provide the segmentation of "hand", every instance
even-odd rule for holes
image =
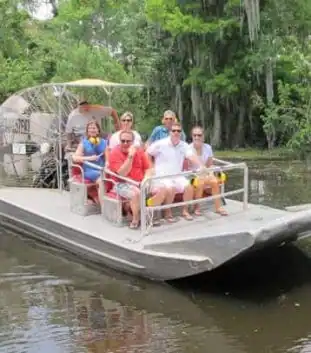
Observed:
[[[98,156],[97,155],[94,155],[87,157],[87,160],[91,162],[94,162],[98,160]]]
[[[213,176],[213,172],[209,170],[210,169],[205,166],[203,166],[199,169],[198,174],[199,176],[204,177],[209,177]]]
[[[65,150],[65,152],[72,152],[73,149],[72,149],[71,145],[66,145]]]
[[[198,175],[203,175],[208,173],[207,169],[209,168],[207,168],[203,165],[201,165],[198,170]]]
[[[132,157],[133,157],[136,152],[136,148],[133,144],[132,147],[131,145],[128,151],[129,156]]]
[[[155,173],[154,172],[154,168],[149,168],[145,173],[145,178],[144,176],[145,179],[148,178],[152,177]]]

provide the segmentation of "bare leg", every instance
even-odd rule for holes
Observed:
[[[155,195],[150,198],[151,205],[158,206],[162,204],[165,200],[167,192],[166,188],[162,187],[158,189]]]
[[[193,200],[194,193],[194,189],[192,185],[188,185],[187,187],[186,185],[185,191],[184,189],[183,200],[184,202],[188,201]],[[184,206],[182,209],[182,215],[185,219],[190,220],[194,219],[193,218],[189,213],[188,208],[188,206]]]
[[[99,177],[96,181],[97,192],[97,196],[94,200],[95,203],[97,204],[101,204],[101,198],[99,197],[100,195],[101,188],[105,186],[103,185],[101,177]]]
[[[226,210],[222,207],[221,202],[220,193],[220,189],[218,181],[215,177],[210,177],[206,180],[205,184],[210,186],[212,195],[213,196],[219,195],[220,196],[216,198],[214,202],[215,206],[215,212],[225,216],[227,214]]]
[[[205,182],[204,184],[204,179],[199,179],[198,185],[197,186],[194,190],[194,199],[201,199],[203,197]],[[196,204],[195,206],[194,204],[194,214],[198,216],[202,215],[201,214],[200,208],[200,204]]]
[[[162,187],[158,189],[154,196],[149,199],[152,206],[158,206],[164,203],[165,200],[167,195],[167,189],[164,187]],[[160,224],[161,212],[160,210],[156,210],[153,219],[153,226],[159,226]]]
[[[167,204],[172,204],[174,200],[176,193],[176,189],[172,187],[166,189],[166,196],[164,202],[164,204],[169,205]],[[164,215],[165,219],[169,221],[170,222],[174,222],[174,218],[173,217],[171,208],[169,208],[164,210]]]
[[[130,201],[130,205],[132,213],[132,221],[130,225],[130,228],[137,228],[139,223],[140,217],[140,193],[138,190],[134,192],[132,197]]]

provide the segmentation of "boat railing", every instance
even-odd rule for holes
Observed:
[[[102,169],[102,176],[103,178],[107,178],[107,175],[117,178],[117,179],[127,183],[131,184],[135,186],[140,187],[140,183],[135,181],[131,179],[120,175],[116,173],[111,171],[108,167]]]
[[[202,203],[221,197],[226,197],[239,194],[243,194],[243,208],[245,211],[248,207],[248,168],[245,162],[237,163],[233,163],[220,160],[214,159],[214,163],[222,164],[222,166],[216,165],[209,168],[205,168],[204,173],[210,173],[222,171],[237,170],[243,170],[243,188],[239,188],[225,192],[223,188],[221,188],[220,195],[213,195],[199,199],[182,202],[176,202],[171,204],[156,206],[146,206],[146,199],[149,194],[151,184],[156,180],[169,179],[182,176],[187,177],[191,177],[200,176],[200,172],[192,171],[186,171],[170,175],[162,176],[153,176],[145,178],[141,183],[136,182],[129,178],[120,175],[112,171],[108,168],[94,167],[101,170],[103,180],[112,180],[109,178],[114,177],[118,180],[139,187],[141,192],[140,196],[141,216],[141,230],[143,235],[148,234],[148,211],[164,210],[169,208]],[[120,199],[118,195],[116,199]]]
[[[151,185],[153,181],[164,179],[170,179],[182,176],[186,177],[195,176],[200,176],[200,172],[192,171],[187,171],[170,175],[162,176],[154,176],[144,179],[140,185],[141,195],[140,194],[141,202],[141,229],[142,235],[146,235],[148,233],[147,220],[147,215],[149,210],[158,211],[174,207],[187,206],[195,204],[203,203],[207,201],[213,200],[220,197],[226,197],[235,195],[239,194],[243,194],[243,208],[245,211],[248,207],[248,168],[245,162],[237,163],[231,163],[229,162],[224,165],[220,167],[222,171],[237,170],[243,170],[243,188],[239,188],[234,190],[224,192],[221,189],[220,195],[214,195],[194,200],[180,202],[176,202],[172,204],[163,205],[157,206],[146,206],[146,198]],[[214,166],[205,169],[204,173],[209,173],[218,172],[220,168],[219,166]]]
[[[88,166],[101,172],[101,180],[104,182],[110,182],[114,185],[118,183],[110,177],[107,177],[107,173],[110,176],[117,176],[119,179],[120,177],[119,175],[112,172],[108,169],[104,167],[100,166],[88,161],[87,161],[83,163],[85,164],[84,165]],[[131,182],[131,183],[135,185],[139,185],[138,183],[130,179],[126,178],[125,178],[127,183]],[[105,194],[107,189],[103,188],[102,189],[103,194]],[[83,172],[83,168],[79,167],[82,169]]]
[[[218,159],[214,157],[213,156],[213,160],[214,164],[215,162],[220,164],[223,165],[233,165],[233,163],[228,161],[220,160],[222,159]]]

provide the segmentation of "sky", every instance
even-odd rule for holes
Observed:
[[[52,18],[52,8],[50,4],[42,3],[40,7],[38,8],[36,12],[32,14],[33,17],[39,20],[46,20]]]

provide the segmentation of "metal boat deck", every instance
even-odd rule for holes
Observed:
[[[130,238],[136,239],[139,235],[138,231],[128,229],[125,227],[117,227],[102,219],[101,215],[91,215],[86,217],[82,217],[69,211],[69,193],[51,189],[11,188],[0,189],[0,199],[42,217],[87,233],[91,236],[114,243],[119,244]],[[240,201],[226,200],[227,204],[226,208],[230,215],[225,217],[214,213],[211,209],[205,212],[203,216],[194,218],[194,221],[187,221],[180,217],[178,222],[174,224],[168,224],[164,223],[159,227],[153,228],[150,235],[143,238],[141,244],[150,244],[167,241],[193,238],[202,236],[203,230],[205,237],[214,237],[216,232],[218,234],[232,233],[233,230],[238,231],[252,230],[262,226],[266,223],[280,217],[287,216],[288,212],[260,205],[249,205],[249,210],[243,211]]]
[[[83,256],[87,259],[127,272],[159,280],[164,280],[183,277],[210,270],[256,246],[264,243],[284,241],[298,237],[300,233],[311,229],[311,210],[295,213],[274,209],[266,206],[250,204],[248,210],[243,211],[241,202],[228,200],[226,208],[230,216],[223,217],[210,211],[192,221],[187,221],[181,218],[176,224],[164,224],[159,227],[153,228],[149,236],[142,237],[139,231],[131,230],[126,227],[117,227],[104,220],[101,215],[94,215],[83,217],[69,211],[69,193],[48,189],[14,188],[0,188],[0,223],[5,226],[18,229],[36,238],[61,247]]]

